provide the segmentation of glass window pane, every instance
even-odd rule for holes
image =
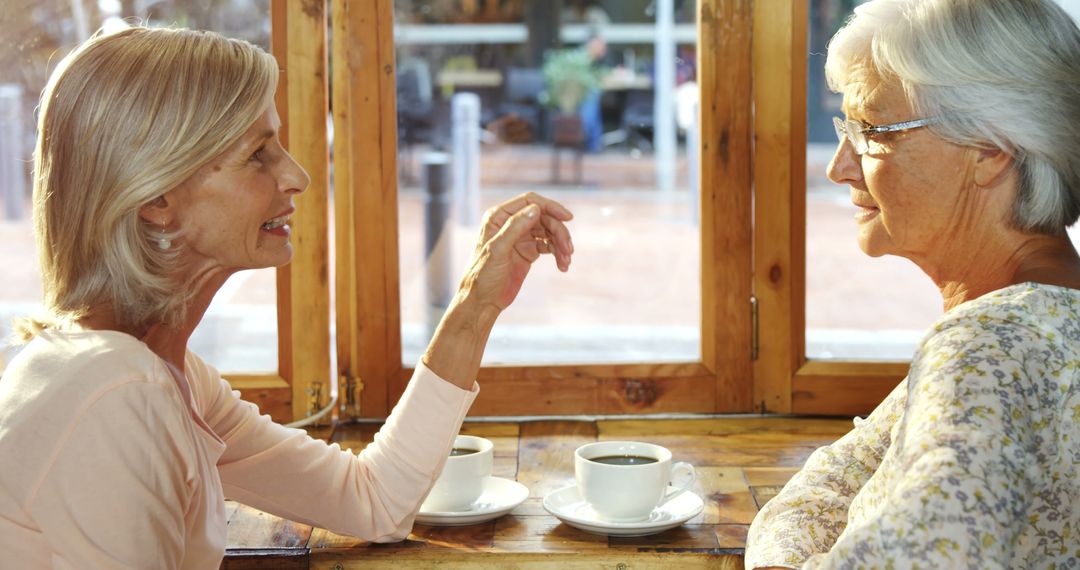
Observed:
[[[856,240],[855,208],[852,204],[848,187],[834,184],[825,177],[825,170],[838,144],[831,119],[840,115],[842,97],[828,90],[824,76],[826,43],[863,0],[813,0],[810,5],[808,99],[806,290],[806,353],[810,359],[909,360],[925,330],[941,315],[943,309],[941,295],[932,281],[912,261],[894,256],[870,258],[861,251]],[[1076,0],[1058,0],[1074,14],[1080,14],[1080,3]],[[1080,243],[1080,227],[1074,226],[1069,232],[1074,243]]]
[[[60,58],[101,27],[112,29],[123,26],[123,17],[155,25],[170,25],[212,30],[249,41],[269,50],[270,25],[268,0],[232,0],[212,2],[189,0],[150,2],[110,0],[39,0],[5,5],[5,32],[0,41],[0,86],[0,244],[0,262],[6,267],[0,285],[0,337],[6,341],[11,332],[11,319],[40,312],[41,284],[30,219],[30,171],[35,138],[37,97]],[[263,372],[277,370],[277,336],[275,274],[274,269],[243,272],[232,277],[221,290],[190,342],[190,348],[226,372]],[[17,349],[3,342],[0,351],[0,368],[13,357]]]
[[[550,258],[536,263],[516,303],[501,317],[488,344],[484,364],[590,363],[699,360],[700,356],[700,243],[693,156],[687,154],[698,92],[695,80],[695,6],[693,1],[574,2],[552,3],[539,1],[451,3],[421,0],[396,0],[395,27],[398,92],[401,305],[404,364],[415,364],[469,259],[483,209],[531,190],[561,201],[576,214],[571,226],[576,252],[570,273],[559,274]]]

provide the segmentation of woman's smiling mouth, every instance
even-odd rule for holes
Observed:
[[[262,231],[275,235],[288,237],[291,233],[291,229],[288,224],[291,214],[291,212],[269,220],[261,226]]]

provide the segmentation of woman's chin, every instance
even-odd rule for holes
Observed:
[[[276,268],[285,266],[290,264],[294,257],[294,253],[290,244],[286,249],[276,252],[272,255],[260,255],[255,259],[250,260],[239,267],[240,270],[254,270]]]
[[[889,246],[889,241],[887,236],[881,235],[881,230],[861,225],[858,234],[858,244],[861,250],[867,255],[871,257],[880,257],[891,253]]]
[[[264,268],[279,267],[286,266],[293,260],[294,254],[292,243],[287,243],[279,251],[275,251],[273,256],[265,262]]]

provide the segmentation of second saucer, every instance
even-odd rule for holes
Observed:
[[[701,513],[705,507],[702,498],[690,491],[684,492],[667,503],[655,509],[646,520],[631,522],[611,522],[599,517],[593,509],[582,497],[576,484],[550,493],[544,497],[543,505],[546,510],[566,524],[587,532],[608,536],[645,536],[658,533],[681,525]],[[668,492],[675,492],[676,487],[669,487]]]

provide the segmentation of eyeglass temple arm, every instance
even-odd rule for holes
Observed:
[[[871,134],[901,131],[925,126],[937,122],[931,118],[927,118],[886,125],[871,127],[864,130],[863,133]]]

